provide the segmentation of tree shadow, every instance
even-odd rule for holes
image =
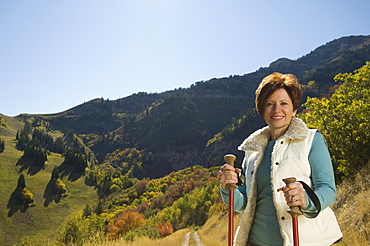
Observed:
[[[15,212],[19,211],[23,213],[25,213],[29,207],[26,202],[22,201],[21,197],[23,190],[23,188],[21,187],[17,187],[13,192],[10,197],[8,201],[7,208],[9,209],[8,216],[9,217],[11,217]]]
[[[57,187],[57,182],[56,178],[52,178],[48,183],[45,189],[43,197],[45,199],[44,203],[44,207],[46,207],[52,202],[59,203],[61,199],[62,195],[59,191]]]
[[[67,177],[68,181],[74,182],[75,181],[79,179],[84,174],[84,170],[76,170],[76,167],[73,165],[63,162],[58,168],[59,172],[61,177]]]
[[[28,170],[27,173],[28,174],[32,176],[36,174],[45,168],[45,165],[40,165],[35,163],[35,160],[23,156],[17,161],[16,166],[20,166],[20,168],[19,173],[24,172],[22,171]]]

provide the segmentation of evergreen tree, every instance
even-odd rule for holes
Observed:
[[[45,150],[40,147],[35,147],[31,142],[30,144],[26,144],[24,147],[24,157],[30,158],[34,159],[36,164],[42,166],[47,160],[47,155]]]
[[[83,211],[83,216],[87,218],[87,217],[91,216],[92,212],[91,208],[90,208],[89,204],[87,204]]]
[[[60,177],[60,175],[59,170],[57,166],[56,165],[53,169],[51,179],[59,179]]]
[[[21,188],[22,189],[26,187],[25,178],[23,174],[20,174],[17,184],[17,188]]]
[[[102,214],[104,212],[103,205],[103,201],[101,200],[100,199],[95,209],[95,213],[98,215]]]
[[[4,141],[0,138],[0,153],[4,151],[5,147],[5,145]]]
[[[31,141],[29,136],[28,131],[24,130],[21,130],[19,134],[19,139],[16,145],[16,147],[17,149],[22,151],[23,150],[24,150],[26,145],[30,144],[30,140]]]

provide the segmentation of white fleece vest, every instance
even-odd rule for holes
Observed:
[[[273,200],[277,213],[280,230],[285,246],[293,246],[292,224],[291,216],[287,211],[289,208],[286,204],[283,192],[277,192],[277,189],[285,185],[282,179],[288,177],[296,177],[298,181],[303,181],[312,188],[310,176],[311,172],[310,164],[308,161],[308,156],[316,130],[308,129],[304,123],[299,118],[293,118],[291,123],[286,133],[278,139],[277,139],[273,149],[271,161],[271,187],[273,194]],[[239,150],[245,150],[247,159],[246,164],[246,191],[248,199],[246,207],[241,217],[240,221],[234,241],[234,246],[245,246],[247,241],[253,220],[256,206],[257,194],[257,182],[254,174],[256,172],[264,157],[264,151],[270,139],[270,135],[268,127],[264,127],[251,135],[239,146]],[[342,237],[340,229],[332,210],[328,207],[320,212],[316,218],[312,219],[307,218],[302,215],[298,217],[299,239],[301,246],[325,246],[330,245]]]

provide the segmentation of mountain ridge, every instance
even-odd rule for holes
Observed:
[[[240,153],[235,152],[237,145],[250,133],[264,124],[254,112],[254,92],[261,79],[272,72],[292,73],[296,75],[304,88],[303,103],[307,96],[320,97],[336,84],[333,79],[336,74],[354,71],[370,59],[370,36],[349,36],[333,40],[315,49],[309,53],[295,60],[280,58],[272,62],[269,67],[261,68],[254,72],[243,75],[233,75],[228,77],[211,79],[194,83],[187,88],[181,88],[161,93],[137,93],[127,97],[111,101],[100,98],[94,99],[59,113],[44,115],[29,115],[23,114],[16,117],[25,120],[34,117],[34,124],[40,124],[40,121],[47,122],[49,129],[56,129],[63,132],[70,131],[80,135],[91,135],[85,142],[95,154],[100,163],[108,162],[105,157],[117,149],[134,148],[153,154],[155,158],[151,159],[151,163],[144,163],[143,168],[149,169],[142,176],[159,177],[192,165],[213,166],[222,161],[222,153],[233,152],[241,158]],[[239,136],[229,136],[230,140],[223,143],[206,144],[212,139],[233,124],[239,131]],[[250,117],[248,128],[241,126],[246,120],[246,116]],[[104,146],[99,145],[103,137],[106,141]],[[315,81],[315,86],[307,85],[311,81]],[[238,119],[243,121],[238,124],[234,124]],[[157,170],[154,166],[160,166],[162,170]]]

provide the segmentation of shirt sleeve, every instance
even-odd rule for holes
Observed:
[[[240,212],[244,210],[246,206],[247,199],[246,190],[246,182],[244,182],[245,183],[241,186],[238,186],[238,188],[234,190],[234,210],[238,212]],[[223,200],[226,205],[229,206],[229,190],[227,189],[223,189],[220,185],[220,193]],[[244,173],[246,172],[246,168],[247,154],[243,161],[242,166]]]
[[[321,204],[321,208],[322,210],[326,208],[334,203],[336,199],[336,190],[334,174],[332,163],[329,151],[327,147],[323,136],[320,132],[316,132],[312,143],[310,152],[308,158],[311,166],[312,178],[313,189],[317,196]],[[316,212],[316,208],[312,201],[306,193],[307,201],[307,206],[301,210],[311,212]]]

